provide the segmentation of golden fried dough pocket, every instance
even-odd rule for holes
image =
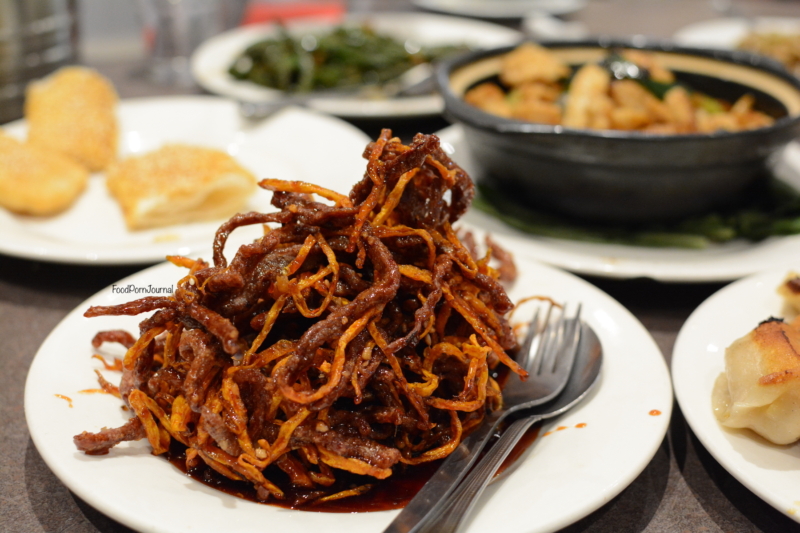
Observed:
[[[116,160],[118,144],[118,127],[116,115],[117,94],[112,84],[104,77],[92,69],[81,67],[65,67],[51,75],[29,85],[26,92],[25,115],[29,126],[28,139],[30,143],[59,152],[79,162],[91,171],[100,171]]]
[[[247,199],[255,189],[256,179],[251,173],[242,167],[228,154],[219,150],[176,144],[172,144],[143,155],[131,157],[112,166],[107,173],[107,185],[111,193],[121,205],[128,229],[143,229],[183,223],[221,219],[233,215],[244,206]]]
[[[48,151],[33,145],[23,143],[0,132],[0,206],[18,213],[34,215],[51,215],[62,211],[71,205],[85,188],[89,175],[88,171],[82,166],[60,153]]]

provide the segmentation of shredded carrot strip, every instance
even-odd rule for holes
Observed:
[[[169,262],[177,266],[182,267],[189,269],[193,268],[197,264],[197,260],[189,258],[184,256],[172,255],[167,255],[166,258]]]
[[[497,342],[489,332],[483,323],[475,315],[463,300],[454,295],[449,289],[445,288],[443,293],[455,310],[461,314],[492,349],[495,354],[499,357],[501,361],[513,371],[523,377],[527,377],[528,373],[513,360]]]
[[[378,226],[384,223],[400,201],[401,198],[406,186],[420,171],[420,167],[416,167],[400,176],[397,183],[392,191],[386,199],[380,212],[375,217],[372,222],[373,225]]]
[[[366,327],[372,316],[376,311],[372,310],[369,314],[355,321],[345,332],[339,339],[337,345],[331,370],[327,383],[311,394],[299,392],[290,387],[283,387],[282,392],[287,399],[305,404],[314,402],[328,394],[330,390],[337,386],[341,378],[345,360],[345,349],[348,343]],[[288,360],[283,360],[280,364]]]
[[[289,265],[284,270],[284,274],[287,276],[294,274],[303,264],[316,243],[316,240],[313,235],[308,235],[305,240],[303,245],[297,255]]]
[[[95,374],[97,375],[99,383],[103,391],[116,397],[121,399],[121,394],[118,386],[116,386],[106,380],[98,370],[95,370]],[[116,360],[119,361],[119,359]]]
[[[451,424],[451,429],[452,437],[447,443],[437,448],[425,452],[419,456],[414,458],[410,458],[405,456],[401,457],[401,462],[413,465],[436,460],[446,457],[452,453],[457,448],[461,441],[462,431],[461,421],[455,411],[450,410]]]
[[[286,295],[281,295],[273,304],[265,319],[264,324],[259,334],[250,345],[250,347],[243,357],[243,361],[245,365],[252,364],[252,359],[255,352],[263,343],[273,326],[285,304],[286,300]]]
[[[272,462],[287,451],[290,437],[294,430],[312,413],[307,409],[303,407],[300,411],[282,425],[279,431],[279,434],[276,440],[272,445],[270,454]]]
[[[159,427],[151,411],[148,400],[153,401],[143,392],[137,389],[130,392],[128,399],[131,406],[144,427],[148,440],[153,450],[153,454],[158,455],[164,453],[168,450],[169,442],[169,435],[166,431]],[[163,416],[163,409],[161,413]]]
[[[115,357],[113,364],[108,363],[103,356],[95,353],[92,357],[101,361],[104,366],[105,370],[112,371],[117,371],[121,372],[123,369],[123,363],[121,358]]]
[[[321,460],[327,464],[336,468],[349,471],[356,474],[365,475],[370,475],[379,479],[384,479],[390,476],[393,471],[389,468],[379,468],[359,459],[343,457],[318,446]]]
[[[314,504],[318,504],[337,500],[349,497],[360,495],[365,493],[372,488],[372,484],[367,484],[340,492],[327,496],[318,499],[313,502]]]
[[[162,327],[157,327],[149,330],[137,340],[133,346],[127,351],[123,361],[123,367],[130,371],[134,369],[135,362],[141,355],[150,343],[166,329]]]
[[[276,179],[262,179],[259,184],[263,188],[274,191],[291,192],[310,194],[314,194],[335,202],[337,206],[349,207],[353,207],[348,197],[317,185],[301,181],[287,181]]]
[[[432,284],[432,276],[431,272],[427,270],[421,269],[412,265],[399,265],[400,274],[406,277],[412,279],[428,284]]]

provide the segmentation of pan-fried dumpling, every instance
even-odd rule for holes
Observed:
[[[732,343],[727,349],[725,355],[725,372],[717,378],[712,395],[712,403],[715,415],[722,425],[733,428],[749,428],[775,444],[790,444],[800,439],[800,330],[778,319],[771,318],[761,324],[748,334]]]

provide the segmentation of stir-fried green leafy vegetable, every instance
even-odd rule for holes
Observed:
[[[604,59],[600,61],[599,65],[609,71],[612,77],[617,80],[629,79],[637,81],[640,84],[652,94],[662,101],[667,92],[674,87],[680,85],[692,93],[692,90],[684,85],[674,81],[669,82],[659,81],[653,78],[648,70],[624,58],[619,51],[612,51]]]
[[[229,71],[235,78],[288,92],[305,92],[329,89],[343,89],[369,85],[380,85],[399,76],[415,65],[434,61],[446,55],[465,48],[455,46],[423,47],[379,34],[367,25],[353,26],[343,25],[324,35],[307,34],[299,37],[292,36],[282,27],[278,37],[257,42],[250,46],[235,60]]]
[[[478,185],[480,194],[472,204],[477,208],[524,232],[547,237],[593,242],[655,247],[672,247],[702,249],[714,243],[721,243],[740,238],[758,242],[770,236],[800,234],[800,193],[778,179],[770,179],[759,185],[748,198],[747,204],[725,212],[717,212],[689,218],[667,224],[639,224],[635,226],[609,225],[582,222],[522,206],[504,196],[499,192],[483,184]]]

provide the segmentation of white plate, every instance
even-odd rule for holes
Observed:
[[[171,141],[223,149],[233,156],[259,179],[268,177],[310,181],[339,190],[347,190],[364,174],[365,162],[360,156],[369,139],[363,132],[341,120],[303,109],[288,108],[255,126],[240,119],[235,102],[217,97],[196,96],[124,100],[118,107],[121,156],[151,151]],[[179,225],[150,230],[128,231],[119,206],[106,189],[103,174],[91,176],[87,189],[67,211],[56,216],[41,218],[15,215],[0,208],[0,253],[44,261],[87,264],[140,264],[162,262],[167,254],[190,255],[209,248],[220,221]],[[247,210],[268,210],[271,193],[259,189],[248,202]],[[25,137],[26,125],[23,120],[3,126],[5,131],[21,139]]]
[[[663,440],[670,418],[672,395],[668,371],[657,346],[646,330],[624,307],[592,285],[569,274],[524,259],[518,265],[522,274],[511,293],[513,300],[530,295],[549,295],[561,301],[583,302],[583,317],[599,335],[605,353],[600,383],[583,403],[542,430],[562,426],[566,429],[538,439],[517,468],[485,494],[467,531],[480,532],[496,530],[498,517],[503,517],[503,533],[555,531],[585,516],[618,495],[646,467]],[[89,305],[109,305],[131,300],[130,295],[117,294],[107,287],[75,309],[50,334],[33,360],[26,383],[25,409],[30,435],[46,463],[67,487],[99,511],[137,530],[166,533],[189,532],[263,532],[266,523],[271,531],[369,533],[382,531],[398,512],[392,511],[332,515],[288,510],[242,500],[217,491],[187,477],[164,459],[150,455],[147,442],[125,443],[114,448],[107,456],[88,456],[75,450],[72,435],[120,425],[131,415],[120,409],[120,401],[108,395],[82,394],[77,391],[98,386],[92,370],[103,368],[92,356],[90,341],[97,330],[120,328],[136,331],[137,317],[103,317],[88,319],[82,315]],[[116,283],[120,286],[170,286],[186,272],[169,264],[161,264]],[[74,408],[55,394],[71,397]],[[104,372],[109,379],[118,379],[118,373]],[[649,414],[651,410],[661,411],[660,417]]]
[[[548,13],[552,15],[564,15],[576,12],[584,8],[589,0],[412,0],[412,4],[425,9],[458,15],[486,18],[506,19],[521,18],[527,13],[533,11]]]
[[[578,41],[586,39],[591,35],[589,29],[583,22],[577,21],[571,21],[540,11],[534,11],[525,14],[522,20],[521,25],[526,34],[538,41]]]
[[[425,46],[452,44],[465,44],[474,48],[490,48],[514,44],[522,39],[522,34],[512,29],[486,22],[439,15],[415,13],[376,13],[368,15],[350,15],[344,19],[348,22],[367,21],[379,32],[401,40]],[[260,24],[241,27],[216,36],[203,43],[193,54],[191,62],[192,73],[199,85],[210,92],[250,102],[280,101],[284,92],[233,78],[228,72],[230,66],[243,50],[253,43],[276,35],[277,26],[273,24]],[[440,114],[444,104],[438,94],[414,97],[374,100],[356,97],[315,98],[306,103],[311,108],[338,116],[354,118],[408,117]],[[297,21],[286,23],[291,32],[298,35],[327,32],[336,25],[330,22],[314,21]]]
[[[666,282],[712,282],[733,280],[762,270],[766,267],[800,262],[800,236],[774,237],[757,243],[742,241],[731,242],[701,250],[641,247],[583,242],[540,237],[519,231],[473,208],[464,219],[465,224],[486,230],[518,256],[522,255],[581,274],[615,278],[647,277]],[[449,145],[448,150],[452,149],[451,157],[475,179],[480,179],[460,126],[455,125],[437,133],[443,142]],[[785,152],[776,173],[782,178],[800,189],[800,144],[793,143]]]
[[[677,338],[672,359],[672,373],[676,398],[688,423],[703,445],[726,470],[762,499],[794,520],[800,521],[800,449],[797,445],[783,446],[773,445],[748,430],[729,430],[719,425],[712,412],[711,395],[714,381],[724,369],[724,351],[733,341],[747,334],[762,321],[772,316],[783,316],[783,302],[776,289],[787,273],[787,269],[773,269],[742,279],[720,290],[698,307],[683,326]]]
[[[740,41],[750,32],[767,33],[800,34],[800,19],[785,17],[760,17],[749,19],[732,17],[707,20],[688,25],[679,30],[673,35],[673,39],[677,44],[689,47],[726,50],[735,49]]]

